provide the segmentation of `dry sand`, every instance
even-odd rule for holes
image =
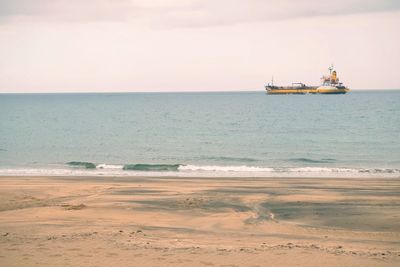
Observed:
[[[116,177],[0,177],[0,266],[400,266],[400,179],[254,178],[161,178]]]

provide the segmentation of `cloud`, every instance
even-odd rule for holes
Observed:
[[[191,26],[198,27],[218,25],[229,25],[250,22],[265,21],[289,19],[301,17],[326,16],[332,16],[376,12],[400,10],[400,1],[396,0],[338,0],[334,1],[316,0],[271,0],[267,1],[263,0],[218,0],[216,1],[196,1],[190,12],[173,14],[166,14],[166,22],[175,26]]]
[[[130,1],[126,0],[73,0],[14,0],[10,1],[4,0],[0,0],[0,16],[11,19],[16,17],[20,19],[42,20],[75,21],[110,20],[119,20],[130,16],[134,16],[136,7],[132,5]]]
[[[61,21],[66,22],[99,21],[123,21],[143,23],[154,27],[205,27],[227,25],[261,21],[277,20],[315,16],[332,16],[371,12],[391,11],[400,10],[400,1],[396,0],[338,0],[334,1],[314,0],[188,0],[184,1],[176,0],[48,0],[0,0],[0,17],[3,22],[19,20]]]

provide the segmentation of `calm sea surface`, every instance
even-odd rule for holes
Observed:
[[[270,96],[263,92],[219,93],[156,93],[104,94],[0,94],[0,174],[35,174],[142,175],[146,174],[175,175],[273,176],[280,175],[365,175],[400,176],[400,91],[352,92],[346,95],[294,95]]]

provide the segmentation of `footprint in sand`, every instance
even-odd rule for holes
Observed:
[[[82,249],[78,248],[71,248],[66,250],[70,251],[79,251]]]
[[[214,264],[210,262],[206,262],[202,261],[200,263],[207,266],[214,266]]]
[[[117,256],[120,254],[111,252],[106,254],[108,255],[106,256],[114,256],[112,257]],[[136,256],[136,255],[135,254],[135,256]]]
[[[62,207],[66,210],[79,210],[83,209],[87,207],[85,204],[74,205],[66,204],[62,204],[61,207]]]
[[[93,257],[93,255],[87,254],[78,254],[78,256],[83,257]]]

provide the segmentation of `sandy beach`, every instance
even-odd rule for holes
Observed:
[[[165,177],[161,178],[115,177],[0,177],[0,266],[266,266],[400,266],[400,179],[375,178],[333,179],[323,178],[187,178]]]

